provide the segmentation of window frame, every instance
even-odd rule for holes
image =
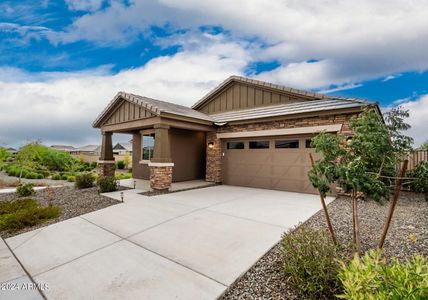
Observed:
[[[245,149],[245,141],[227,141],[226,144],[226,149],[229,150],[241,150]],[[234,143],[238,144],[240,143],[242,144],[242,148],[229,148],[229,143]]]
[[[250,140],[248,143],[248,149],[253,150],[259,150],[268,149],[272,148],[270,146],[270,140]],[[267,141],[267,147],[257,147],[255,148],[251,147],[252,143],[266,143]]]
[[[288,138],[284,139],[275,139],[274,143],[275,149],[288,149],[286,150],[295,149],[300,149],[300,139],[296,138],[291,138],[287,139]],[[280,142],[288,142],[293,143],[297,142],[297,147],[278,147],[278,144],[276,144]]]

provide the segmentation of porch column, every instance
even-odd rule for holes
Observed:
[[[174,164],[172,162],[170,145],[169,132],[170,126],[161,124],[154,125],[155,134],[154,153],[150,163],[149,162],[150,174],[150,185],[153,190],[167,190],[171,187],[172,179],[172,173]]]
[[[102,130],[102,136],[101,155],[98,162],[99,168],[99,175],[102,176],[114,176],[115,174],[115,160],[113,155],[112,136],[112,132],[103,132]]]

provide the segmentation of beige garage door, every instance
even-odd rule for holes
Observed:
[[[223,145],[223,182],[226,184],[250,187],[263,188],[296,192],[311,193],[316,193],[316,191],[309,182],[307,173],[310,168],[309,152],[315,152],[311,147],[311,141],[310,137],[273,137],[265,138],[260,138],[224,140]]]

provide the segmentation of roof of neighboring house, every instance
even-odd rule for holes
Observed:
[[[122,143],[117,143],[113,148],[113,150],[121,150],[132,151],[132,143],[128,142],[120,142]]]
[[[74,147],[70,145],[51,145],[50,148],[51,148],[62,151],[71,151],[75,150],[75,147]]]
[[[373,104],[373,103],[363,100],[332,99],[323,99],[319,100],[316,100],[270,106],[259,107],[248,109],[232,111],[216,114],[212,114],[211,116],[215,121],[217,123],[255,119],[270,117],[281,116],[304,113],[349,108],[360,107],[366,105]]]
[[[142,107],[157,116],[161,116],[166,113],[174,115],[188,117],[201,120],[208,121],[213,121],[208,115],[185,106],[172,103],[155,99],[124,92],[119,92],[110,102],[100,115],[96,119],[93,123],[93,127],[97,127],[101,125],[100,123],[103,119],[110,111],[110,110],[116,103],[122,99],[124,99]]]
[[[75,149],[75,151],[82,152],[100,152],[101,146],[99,145],[86,145]]]

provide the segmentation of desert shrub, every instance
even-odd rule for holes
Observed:
[[[26,197],[31,195],[35,193],[35,192],[33,187],[35,186],[31,183],[24,183],[26,184],[21,184],[17,186],[16,191],[17,195],[20,197]]]
[[[124,169],[125,167],[125,162],[122,160],[118,160],[116,164],[118,169]]]
[[[425,196],[425,198],[428,202],[428,162],[426,161],[422,161],[412,170],[407,173],[407,177],[415,178],[409,182],[409,186],[411,190],[418,193],[423,193]]]
[[[115,177],[109,176],[100,176],[97,180],[97,184],[101,193],[117,191],[117,182]]]
[[[34,200],[30,199],[19,199],[15,201],[1,201],[0,204],[0,216],[3,215],[13,213],[19,210],[28,208],[37,207],[38,203]]]
[[[338,253],[325,232],[320,230],[316,230],[301,224],[299,227],[284,234],[281,243],[281,248],[283,260],[283,269],[287,279],[287,284],[294,288],[301,298],[308,299],[330,299],[340,291],[340,282],[337,276],[340,269],[340,265],[337,259]]]
[[[68,176],[67,181],[70,182],[75,182],[75,176]]]
[[[94,178],[92,174],[90,173],[83,173],[81,174],[76,176],[75,179],[75,187],[78,189],[89,188],[93,186]]]
[[[37,173],[33,172],[29,172],[25,174],[25,178],[28,179],[37,179]]]
[[[424,257],[420,256],[414,256],[411,260],[407,260],[401,264],[397,259],[393,259],[391,263],[387,264],[385,259],[381,259],[381,252],[372,250],[361,259],[357,255],[349,264],[343,263],[339,276],[342,283],[344,293],[338,297],[345,299],[424,299],[428,299],[428,264]]]
[[[60,209],[54,206],[42,207],[34,200],[30,199],[25,199],[12,202],[1,203],[0,208],[0,231],[13,232],[23,228],[33,226],[44,222],[49,219],[57,217],[60,213]]]
[[[61,180],[61,175],[59,174],[55,174],[52,176],[52,180]]]

